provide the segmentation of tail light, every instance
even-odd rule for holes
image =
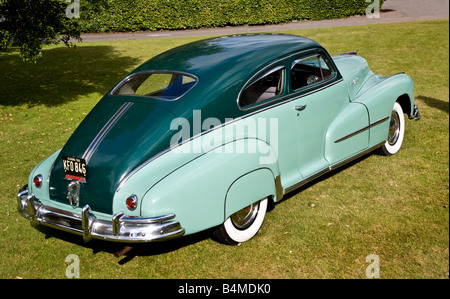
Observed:
[[[35,176],[33,180],[33,182],[35,186],[35,187],[40,188],[42,185],[43,179],[42,175],[38,174],[40,175]]]
[[[138,203],[138,199],[137,196],[133,195],[131,196],[129,196],[126,200],[126,205],[129,210],[131,210],[131,211],[136,209]]]

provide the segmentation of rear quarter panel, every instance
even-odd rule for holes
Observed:
[[[248,205],[268,196],[276,196],[274,173],[278,171],[276,165],[268,165],[261,167],[259,155],[254,153],[233,153],[233,147],[256,146],[267,146],[265,142],[255,139],[240,139],[210,151],[189,162],[166,176],[146,192],[142,200],[141,213],[143,217],[148,217],[172,213],[176,214],[176,218],[186,230],[186,234],[190,234],[222,224],[228,216]]]
[[[233,213],[259,200],[269,196],[276,200],[277,190],[274,178],[279,177],[278,152],[276,147],[272,148],[269,143],[271,136],[275,137],[279,134],[261,134],[251,129],[257,124],[258,119],[252,120],[248,118],[226,124],[171,148],[166,152],[155,158],[129,177],[125,181],[116,193],[113,210],[117,212],[124,211],[130,216],[152,217],[174,213],[188,235],[193,233],[213,227],[222,223]],[[139,207],[134,211],[128,211],[125,206],[125,199],[132,194],[138,195]],[[271,124],[268,119],[261,128],[266,128]],[[205,123],[211,122],[206,118]]]

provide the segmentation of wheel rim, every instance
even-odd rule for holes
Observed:
[[[391,146],[396,144],[400,135],[400,119],[397,113],[398,112],[393,111],[391,117],[390,125],[389,130],[388,142]]]
[[[244,230],[251,226],[257,216],[259,208],[259,202],[248,206],[241,210],[231,215],[231,219],[232,223],[236,228],[240,230]]]

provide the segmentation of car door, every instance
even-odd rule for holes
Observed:
[[[328,55],[321,50],[317,50],[296,56],[293,56],[291,62],[291,69],[289,78],[290,82],[289,86],[292,97],[291,107],[292,113],[296,118],[295,127],[297,139],[298,155],[298,167],[303,178],[308,178],[328,168],[330,164],[325,155],[325,148],[328,129],[335,119],[349,102],[347,90],[334,65]]]
[[[290,105],[290,98],[288,93],[287,76],[290,61],[287,57],[287,59],[277,62],[259,71],[244,87],[240,93],[238,102],[239,108],[243,111],[249,111],[249,116],[244,119],[249,123],[258,124],[259,138],[267,141],[276,153],[278,166],[281,174],[281,183],[285,186],[290,186],[298,182],[302,179],[297,167],[298,163],[297,146],[295,131],[295,125],[296,119],[292,112]]]

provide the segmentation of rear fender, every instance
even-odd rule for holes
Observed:
[[[186,230],[186,234],[191,234],[222,224],[229,215],[265,197],[271,196],[275,198],[276,192],[275,179],[279,174],[278,163],[275,159],[272,164],[260,164],[261,155],[257,153],[236,153],[235,148],[263,148],[262,153],[272,150],[266,142],[256,139],[240,139],[221,146],[202,155],[178,168],[164,177],[147,191],[143,197],[141,205],[141,217],[149,217],[174,213],[177,219]]]

